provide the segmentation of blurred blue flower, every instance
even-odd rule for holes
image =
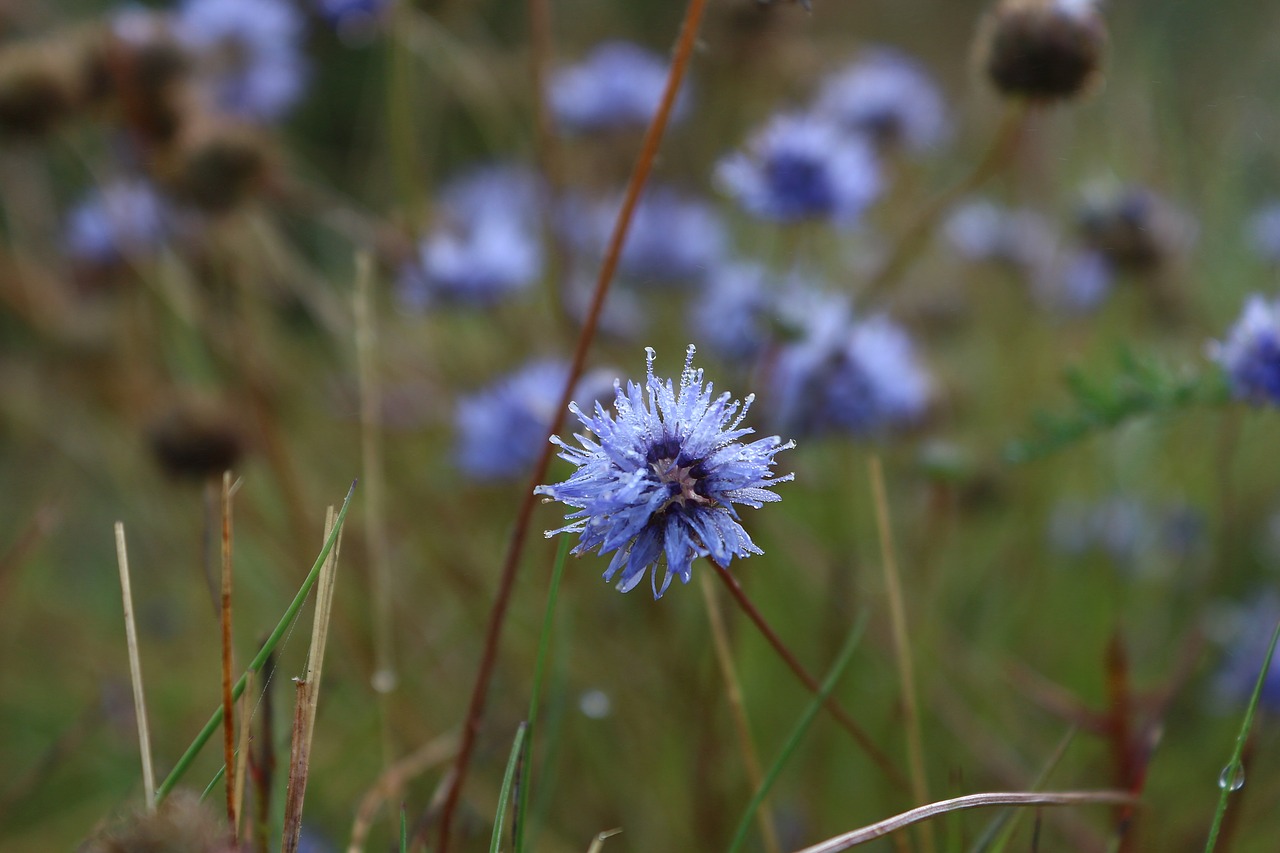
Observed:
[[[796,341],[781,348],[770,374],[771,404],[780,427],[802,434],[847,433],[862,435],[881,433],[913,424],[926,413],[933,394],[933,380],[918,359],[913,343],[905,330],[881,314],[855,323],[846,303],[824,296],[825,306],[808,309],[808,322]]]
[[[1253,295],[1247,301],[1242,315],[1230,331],[1225,342],[1210,343],[1210,357],[1219,363],[1226,373],[1236,396],[1254,403],[1269,402],[1274,405],[1280,405],[1280,304],[1268,301],[1258,295]]]
[[[171,213],[150,183],[140,180],[122,180],[94,190],[71,209],[64,224],[63,242],[68,255],[80,262],[101,265],[113,264],[132,256],[152,250],[161,244],[168,235]]]
[[[272,121],[282,116],[302,95],[309,71],[301,49],[304,21],[299,11],[286,0],[187,0],[176,10],[175,31],[180,41],[198,56],[198,79],[211,109],[250,121]]]
[[[636,207],[620,259],[619,274],[631,283],[680,284],[699,280],[723,258],[727,241],[726,230],[717,212],[707,202],[664,186],[655,186],[646,191]],[[561,227],[571,245],[595,259],[601,258],[607,249],[622,202],[621,196],[604,202],[569,202],[561,219]]]
[[[745,361],[757,356],[768,340],[775,299],[770,283],[770,272],[760,264],[752,262],[733,262],[718,266],[711,274],[691,313],[692,324],[699,341],[726,359]]]
[[[420,245],[417,262],[401,270],[400,297],[411,308],[423,308],[438,301],[486,306],[529,287],[543,274],[543,248],[536,224],[540,192],[536,176],[520,167],[498,166],[476,170],[445,187],[438,205],[438,223]]]
[[[859,136],[846,134],[832,122],[810,115],[780,115],[749,139],[745,150],[725,157],[716,167],[715,180],[723,191],[735,198],[748,213],[763,219],[786,223],[823,217],[845,225],[854,221],[880,193],[882,184],[878,163],[872,146]]]
[[[1224,616],[1227,624],[1218,626],[1223,639],[1229,647],[1214,682],[1216,698],[1223,704],[1233,708],[1249,701],[1268,650],[1271,638],[1280,617],[1280,602],[1274,592],[1269,591],[1254,597],[1251,604],[1238,606]],[[1271,712],[1280,711],[1280,650],[1273,658],[1265,678],[1259,704]]]
[[[455,458],[460,469],[477,480],[491,481],[518,477],[531,469],[548,435],[569,373],[569,363],[554,359],[537,361],[499,380],[487,388],[459,400],[455,418],[457,438]],[[590,374],[579,381],[573,396],[577,399],[592,400],[605,395],[608,384],[600,374]]]
[[[1077,249],[1067,254],[1052,272],[1041,277],[1037,282],[1037,297],[1046,308],[1070,315],[1086,314],[1098,309],[1110,294],[1116,275],[1113,265],[1102,252],[1091,249]]]
[[[948,242],[967,260],[978,262],[992,262],[1006,264],[1032,277],[1045,274],[1052,265],[1056,247],[1056,239],[1044,218],[1032,210],[1005,208],[987,200],[973,199],[959,206],[948,216],[943,229]]]
[[[1280,264],[1280,202],[1271,202],[1254,213],[1249,222],[1248,228],[1250,243],[1254,251],[1264,260],[1273,264]]]
[[[936,146],[945,138],[948,128],[944,101],[934,81],[920,63],[899,50],[881,47],[871,50],[860,60],[829,76],[819,90],[814,107],[814,112],[853,132],[864,134],[883,148],[901,147],[914,152],[921,152]]]
[[[581,447],[572,447],[557,438],[561,457],[578,469],[561,484],[539,486],[536,491],[576,509],[565,518],[572,523],[546,534],[571,533],[581,534],[573,553],[615,553],[603,577],[608,581],[619,575],[618,589],[629,592],[649,573],[655,598],[662,596],[675,576],[688,583],[694,559],[706,556],[725,568],[733,558],[762,553],[742,527],[734,503],[756,508],[780,498],[768,489],[793,477],[773,475],[774,454],[795,445],[772,436],[743,444],[740,440],[754,431],[740,426],[754,397],[739,404],[728,392],[713,398],[713,385],[703,382],[703,371],[692,367],[694,347],[690,346],[677,391],[670,380],[660,381],[653,373],[654,350],[648,349],[648,377],[644,385],[628,382],[625,392],[617,382],[613,415],[597,404],[592,414],[570,407],[592,435],[576,435]],[[665,570],[660,588],[657,581],[660,568]]]
[[[593,132],[646,127],[658,109],[668,74],[668,63],[663,57],[631,43],[612,41],[600,44],[580,63],[559,70],[552,75],[548,85],[547,100],[556,120],[566,131]],[[689,113],[688,89],[684,87],[678,95],[672,114],[672,121],[680,120]]]

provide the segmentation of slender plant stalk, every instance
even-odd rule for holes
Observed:
[[[935,802],[904,812],[882,821],[832,838],[799,851],[796,853],[837,853],[877,839],[918,822],[960,810],[997,806],[1034,807],[1047,806],[1067,806],[1093,804],[1121,804],[1134,802],[1134,798],[1129,792],[1113,790],[1053,793],[1009,792],[978,793]]]
[[[807,732],[822,705],[832,693],[836,684],[851,660],[861,639],[866,617],[860,617],[851,629],[840,652],[820,687],[796,724],[775,761],[758,787],[740,821],[737,830],[729,848],[730,853],[736,853],[745,841],[754,816]]]
[[[541,690],[550,648],[550,640],[553,629],[555,608],[564,567],[567,560],[570,544],[569,537],[561,537],[553,566],[540,636],[531,692],[530,705],[527,717],[527,760],[523,763],[513,826],[515,853],[523,853],[529,801],[531,794],[532,759],[532,745],[541,699]]]
[[[1221,791],[1204,850],[1208,853],[1214,852],[1233,788],[1238,787],[1236,780],[1241,779],[1244,772],[1242,758],[1263,687],[1270,670],[1277,643],[1280,639],[1280,622],[1278,622],[1270,640],[1270,644],[1243,719],[1231,757],[1219,780]]]
[[[245,672],[237,681],[232,690],[233,697],[237,698],[244,692],[250,672],[261,672],[264,665],[283,637],[315,584],[322,568],[333,548],[339,532],[342,528],[356,485],[353,481],[338,514],[334,530],[330,532],[320,553],[295,597]],[[220,725],[224,714],[223,708],[219,706],[165,779],[156,790],[157,802],[161,802],[173,789],[189,769],[192,763]]]
[[[878,455],[872,454],[868,463],[879,538],[881,544],[882,560],[900,687],[903,697],[912,792],[918,804],[929,802],[919,705],[914,673],[914,667],[900,577],[893,538],[882,464]],[[932,853],[937,847],[931,823],[921,825],[920,834],[921,845],[925,853]]]
[[[401,802],[400,813],[400,826],[399,847],[400,853],[407,853],[408,849],[408,836],[405,805]]]
[[[589,308],[572,357],[568,376],[547,437],[558,433],[576,384],[582,372],[640,195],[647,181],[675,104],[676,97],[693,53],[707,0],[689,0],[660,104],[648,128],[608,245]],[[497,657],[498,647],[536,499],[533,489],[544,481],[555,447],[547,441],[535,465],[514,523],[486,631],[482,654],[462,731],[460,744],[441,812],[438,853],[448,853],[452,821],[467,774]],[[420,839],[428,824],[423,820],[414,836]]]
[[[235,766],[233,758],[236,752],[234,700],[232,693],[232,674],[234,666],[232,639],[232,600],[233,584],[231,500],[231,473],[227,471],[223,473],[221,497],[221,563],[220,606],[221,648],[221,688],[223,719],[222,724],[223,732],[226,802],[228,822],[233,829],[238,825],[235,791]]]
[[[370,831],[380,809],[387,800],[402,796],[405,787],[409,781],[430,769],[451,759],[456,749],[456,737],[452,734],[446,734],[429,741],[410,754],[396,761],[382,772],[374,784],[361,798],[352,827],[350,840],[347,849],[348,853],[362,853]]]
[[[819,682],[808,672],[765,619],[747,595],[732,573],[708,559],[727,587],[735,601],[786,665],[811,692],[816,694],[820,688]],[[909,790],[909,783],[884,752],[878,748],[870,737],[834,697],[827,696],[823,704],[835,719],[854,739],[894,786],[905,791]]]
[[[490,844],[490,853],[501,853],[501,841],[503,825],[513,786],[529,723],[522,721],[518,727],[511,749],[500,792]]]
[[[298,709],[292,741],[291,761],[285,808],[285,820],[282,847],[283,853],[296,853],[300,844],[304,798],[309,775],[311,751],[326,644],[329,630],[337,567],[342,537],[339,529],[336,541],[321,571],[305,677],[298,682]],[[326,539],[336,528],[334,511],[330,506],[326,521]]]
[[[259,728],[255,754],[251,758],[250,766],[254,775],[255,788],[257,793],[257,811],[254,830],[254,842],[257,853],[268,853],[270,831],[272,783],[276,764],[274,742],[274,709],[271,673],[274,669],[274,655],[268,655],[263,669],[269,675],[263,682],[262,693],[258,712]]]
[[[239,741],[236,751],[237,757],[234,777],[236,781],[233,802],[233,809],[236,819],[232,829],[234,838],[238,843],[241,838],[241,826],[244,821],[243,805],[247,779],[247,766],[250,759],[251,709],[249,705],[255,683],[255,674],[251,673],[248,685],[240,698],[240,707],[239,711],[241,723]]]
[[[138,730],[142,769],[145,803],[148,811],[154,812],[157,804],[154,769],[152,757],[148,719],[146,711],[135,619],[134,613],[124,526],[122,522],[116,522],[114,528],[118,565],[122,594],[126,636],[130,665],[130,671]]]
[[[384,503],[383,457],[381,443],[381,386],[376,368],[377,326],[373,294],[374,273],[372,256],[367,252],[360,252],[355,259],[355,287],[353,311],[355,320],[355,347],[357,356],[361,435],[362,474],[365,485],[365,511],[367,555],[370,567],[370,595],[374,668],[370,683],[376,695],[384,769],[390,766],[394,749],[391,739],[389,695],[399,683],[394,653],[393,594]]]
[[[868,282],[862,295],[863,300],[871,300],[898,281],[925,247],[942,219],[955,203],[974,191],[1009,164],[1020,139],[1025,119],[1029,107],[1024,101],[1010,100],[1006,105],[996,132],[983,155],[968,174],[959,181],[933,198],[908,226],[896,243],[884,264]]]
[[[599,833],[596,835],[588,849],[588,853],[600,853],[606,840],[620,834],[624,831],[620,828],[616,828]]]
[[[715,590],[710,575],[703,572],[699,574],[701,590],[707,612],[717,663],[725,683],[726,694],[749,784],[757,791],[765,790],[764,776],[751,734],[749,721],[722,614],[715,596]],[[779,853],[780,848],[773,820],[767,804],[767,798],[762,798],[756,814],[765,848],[768,853]]]

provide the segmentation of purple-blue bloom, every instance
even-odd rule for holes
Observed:
[[[763,349],[768,340],[775,299],[770,284],[770,272],[760,264],[753,262],[732,262],[717,267],[708,279],[701,295],[692,308],[691,319],[699,341],[724,358],[735,360],[750,360]]]
[[[919,359],[907,331],[880,314],[855,323],[846,302],[832,297],[817,297],[828,304],[809,309],[796,341],[781,348],[770,373],[771,402],[777,423],[800,434],[849,433],[860,435],[880,433],[912,424],[926,413],[933,395],[933,381]]]
[[[736,199],[748,213],[763,219],[785,223],[822,218],[845,224],[853,222],[880,193],[882,186],[879,167],[872,145],[860,136],[847,134],[834,123],[812,115],[779,115],[749,139],[745,150],[726,157],[716,166],[715,179],[722,190]]]
[[[632,283],[679,284],[702,279],[723,257],[727,242],[726,231],[718,213],[706,202],[669,187],[657,186],[646,191],[636,207],[619,262],[619,274]],[[570,204],[562,222],[568,241],[577,248],[595,258],[603,257],[623,200],[619,197],[603,202]]]
[[[1253,295],[1248,300],[1243,314],[1230,331],[1225,342],[1210,343],[1210,357],[1219,363],[1226,373],[1236,396],[1254,403],[1268,402],[1280,406],[1280,303],[1269,301],[1258,295]]]
[[[740,440],[754,431],[741,426],[754,395],[739,403],[727,392],[714,397],[712,383],[704,384],[703,371],[692,367],[694,347],[690,345],[678,387],[653,375],[654,350],[647,348],[648,376],[644,385],[629,381],[625,390],[615,381],[614,414],[598,403],[590,415],[575,404],[570,408],[592,435],[575,435],[582,447],[573,447],[555,437],[562,458],[578,469],[563,483],[539,486],[535,492],[574,507],[566,526],[546,534],[575,533],[581,536],[572,553],[615,553],[603,577],[610,582],[617,576],[619,591],[630,591],[649,573],[655,599],[664,593],[674,577],[689,582],[694,559],[706,556],[723,568],[733,559],[762,553],[741,525],[734,503],[757,508],[781,498],[769,489],[794,475],[774,476],[774,455],[795,445],[774,435],[745,444]]]
[[[1116,276],[1115,268],[1105,254],[1094,249],[1074,249],[1063,258],[1053,272],[1040,278],[1037,282],[1038,288],[1037,297],[1046,308],[1066,314],[1086,314],[1099,308],[1110,293]]]
[[[136,254],[154,249],[167,237],[170,214],[164,202],[149,183],[141,180],[128,180],[113,183],[91,192],[68,213],[64,227],[63,241],[69,255],[77,261],[102,265],[112,264]]]
[[[668,74],[668,62],[660,56],[634,44],[618,41],[601,43],[580,63],[558,70],[549,80],[547,100],[556,120],[564,129],[576,132],[591,132],[646,127],[659,107]],[[689,113],[688,89],[681,89],[672,112],[672,119],[678,121]]]
[[[814,112],[853,132],[864,134],[881,147],[901,147],[914,152],[921,152],[934,147],[945,138],[948,128],[944,101],[935,83],[920,63],[898,50],[881,47],[871,50],[860,60],[828,77],[820,89],[814,105]]]
[[[314,5],[321,16],[338,31],[339,35],[349,41],[361,41],[370,33],[390,4],[390,0],[314,0]]]
[[[536,460],[550,430],[569,372],[569,363],[557,359],[539,360],[503,378],[486,388],[459,400],[455,417],[457,438],[455,458],[460,470],[479,480],[491,481],[517,477],[527,472]],[[607,386],[602,376],[592,374],[578,381],[574,396],[580,399],[593,399],[602,396]]]
[[[1260,257],[1272,264],[1280,264],[1280,202],[1273,202],[1257,210],[1250,220],[1248,228],[1251,247]]]
[[[944,233],[951,245],[968,260],[980,262],[994,262],[1007,264],[1033,277],[1045,274],[1051,266],[1056,249],[1056,240],[1049,226],[1040,215],[1031,210],[1005,208],[987,200],[975,199],[960,206],[948,216],[944,226]]]
[[[304,26],[302,15],[286,0],[186,0],[177,11],[174,30],[181,42],[195,53],[199,59],[198,78],[211,109],[251,121],[272,121],[282,116],[301,97],[307,78],[307,65],[301,49]]]
[[[532,285],[542,274],[543,250],[536,224],[540,190],[536,178],[523,168],[503,166],[477,170],[446,186],[439,204],[437,225],[419,246],[418,261],[401,271],[400,296],[409,307],[422,308],[438,301],[486,306]]]
[[[1230,647],[1214,682],[1218,700],[1225,705],[1235,706],[1249,701],[1269,648],[1271,637],[1280,618],[1280,602],[1273,591],[1254,596],[1251,604],[1240,606],[1227,615],[1224,633]],[[1259,705],[1273,712],[1280,709],[1280,650],[1278,650],[1265,677]]]

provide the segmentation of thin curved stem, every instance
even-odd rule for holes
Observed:
[[[731,572],[708,559],[707,563],[713,566],[737,603],[773,649],[811,693],[817,695],[820,690],[820,683],[799,661],[755,606]],[[828,696],[823,699],[823,704],[840,725],[849,733],[863,750],[882,771],[895,787],[906,792],[910,789],[907,781],[886,754],[877,747],[870,737],[834,697]]]
[[[931,803],[803,849],[795,853],[836,853],[882,837],[912,824],[954,811],[993,806],[1061,806],[1092,804],[1128,805],[1135,802],[1134,796],[1128,792],[1104,790],[1056,793],[1012,792],[979,793]]]
[[[660,105],[647,131],[607,248],[584,324],[575,347],[568,376],[549,435],[558,433],[578,379],[581,375],[638,201],[649,176],[695,46],[707,0],[689,0],[683,24]],[[452,821],[467,774],[496,661],[499,642],[536,499],[533,489],[544,481],[555,447],[548,441],[544,445],[517,513],[489,619],[481,658],[462,731],[458,750],[441,812],[438,853],[447,853]],[[425,821],[420,819],[414,842],[421,841],[426,829]]]

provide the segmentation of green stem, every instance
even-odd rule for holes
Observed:
[[[1220,782],[1221,792],[1205,848],[1205,853],[1211,853],[1215,848],[1231,795],[1238,786],[1232,787],[1237,775],[1243,772],[1242,756],[1265,681],[1270,672],[1272,659],[1280,636],[1280,622],[1278,622],[1271,638],[1270,643],[1240,728],[1230,761],[1224,770]]]
[[[279,622],[262,647],[232,689],[233,700],[237,699],[244,693],[250,673],[260,671],[269,656],[276,648],[308,596],[318,577],[321,569],[334,545],[341,530],[356,484],[353,482],[344,500],[335,524],[309,573],[298,592]],[[224,710],[220,705],[156,791],[157,804],[161,803],[181,779],[207,742],[222,724]]]
[[[500,853],[501,847],[501,838],[505,815],[510,798],[512,786],[525,737],[529,727],[528,722],[522,722],[518,728],[511,749],[501,788],[490,845],[490,853]]]
[[[779,755],[767,773],[740,820],[733,840],[729,848],[730,853],[736,853],[745,841],[756,812],[768,795],[771,788],[803,738],[816,715],[834,688],[839,678],[850,661],[862,637],[866,613],[860,615],[850,632],[835,662],[790,735]]]

